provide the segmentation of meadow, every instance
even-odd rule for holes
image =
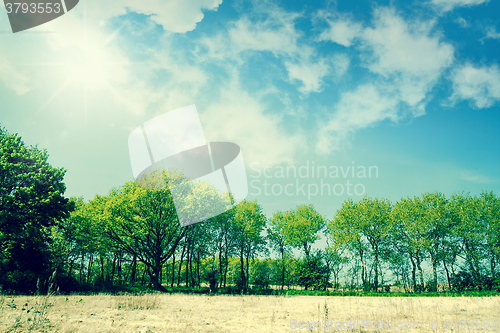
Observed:
[[[439,332],[464,331],[499,332],[500,310],[500,297],[328,297],[316,296],[198,295],[176,294],[114,295],[102,295],[88,296],[2,296],[0,303],[0,332],[7,332],[161,332],[402,332]],[[478,324],[484,326],[479,331]],[[434,330],[436,322],[439,326]]]

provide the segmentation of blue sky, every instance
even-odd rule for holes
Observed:
[[[233,142],[240,145],[246,163],[250,194],[247,199],[257,199],[268,215],[278,209],[288,209],[300,204],[314,204],[319,212],[330,219],[346,198],[361,199],[362,195],[396,200],[428,191],[439,191],[448,196],[461,190],[476,195],[485,189],[500,194],[499,149],[500,73],[498,56],[500,52],[500,3],[493,1],[477,0],[377,1],[252,1],[191,0],[185,1],[83,0],[70,12],[50,23],[12,35],[6,13],[0,6],[0,123],[10,132],[20,133],[26,143],[48,149],[52,165],[66,168],[67,196],[83,196],[87,201],[133,179],[126,139],[133,129],[153,117],[187,105],[196,104],[207,140]],[[297,169],[306,165],[340,170],[355,167],[355,177],[349,172],[338,177],[279,177],[280,168],[293,167]],[[379,172],[370,178],[359,178],[357,172],[371,165]],[[339,194],[321,195],[319,189],[325,182]],[[357,193],[348,194],[347,181],[358,188]],[[264,180],[272,191],[266,196]],[[261,174],[266,167],[268,177]]]

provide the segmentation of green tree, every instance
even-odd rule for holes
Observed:
[[[479,198],[473,197],[468,194],[456,193],[449,200],[448,206],[452,221],[452,232],[460,241],[461,252],[465,254],[465,262],[474,282],[478,282],[482,280],[481,267],[481,262],[484,257],[484,241],[486,229],[481,214],[482,203]]]
[[[424,203],[420,197],[412,198],[402,198],[394,207],[391,215],[395,224],[394,232],[392,234],[393,247],[399,256],[404,257],[408,256],[412,267],[412,278],[414,291],[423,288],[424,284],[423,270],[421,265],[425,259],[427,250],[429,247],[429,242],[428,238],[429,226],[425,211]],[[417,286],[416,279],[416,273],[418,269],[420,280],[419,286]]]
[[[486,255],[489,260],[489,266],[491,278],[493,281],[496,277],[497,266],[500,261],[500,198],[496,196],[493,192],[483,192],[480,197],[481,203],[482,220],[485,226],[485,247]]]
[[[358,257],[359,261],[361,279],[364,289],[368,285],[366,267],[367,256],[369,245],[362,234],[359,221],[362,219],[361,212],[358,208],[357,204],[350,198],[343,203],[341,208],[336,213],[335,217],[328,225],[328,230],[331,232],[332,248],[344,248],[348,249]],[[353,267],[353,270],[357,271],[357,267]]]
[[[244,292],[248,289],[249,279],[249,262],[250,258],[254,258],[257,252],[262,250],[265,243],[265,239],[261,234],[266,223],[266,218],[256,200],[252,201],[244,200],[237,205],[235,214],[233,232],[234,230],[235,247],[239,255],[240,261],[240,270],[239,283]]]
[[[374,261],[373,269],[375,274],[374,279],[374,291],[378,290],[381,254],[384,253],[389,244],[389,236],[393,225],[390,218],[390,214],[392,207],[391,203],[387,200],[381,199],[371,199],[365,197],[356,205],[360,212],[359,227],[363,236],[365,236],[371,246],[371,250]]]
[[[447,209],[447,200],[443,194],[436,192],[434,193],[424,193],[422,196],[422,205],[423,214],[422,218],[427,230],[425,237],[426,241],[426,249],[430,256],[433,273],[433,278],[431,286],[428,289],[432,291],[437,291],[438,277],[437,273],[439,264],[447,254],[448,249],[446,247],[446,238],[449,233],[450,221]]]
[[[297,207],[296,211],[291,211],[287,213],[286,223],[283,229],[285,237],[285,241],[293,247],[300,248],[304,251],[306,258],[310,256],[312,246],[316,240],[320,239],[319,232],[324,228],[326,223],[323,217],[314,209],[313,205],[304,205]]]
[[[281,286],[281,290],[283,290],[285,285],[286,265],[285,260],[285,256],[290,253],[290,245],[286,242],[284,230],[288,221],[290,218],[290,213],[284,213],[280,211],[276,211],[273,215],[269,223],[269,227],[267,229],[267,236],[273,249],[280,254],[281,268],[281,280],[280,278]]]
[[[328,277],[329,275],[328,270],[326,266],[322,260],[322,251],[318,251],[303,259],[299,261],[297,276],[298,274],[298,284],[302,286],[307,290],[310,288],[318,290],[321,289],[325,290],[329,285]]]
[[[161,284],[160,278],[163,266],[175,252],[178,244],[192,226],[182,227],[179,222],[175,205],[168,186],[178,186],[182,183],[184,187],[184,196],[185,204],[182,209],[197,209],[196,202],[188,197],[193,193],[205,190],[212,196],[218,195],[215,190],[204,184],[194,184],[190,182],[180,173],[168,170],[162,170],[163,176],[159,179],[169,179],[168,185],[161,186],[157,189],[145,189],[132,182],[110,192],[109,198],[105,203],[104,215],[101,220],[106,222],[103,226],[106,233],[114,243],[117,248],[129,254],[145,264],[148,270],[153,287],[158,290],[167,291]],[[158,173],[150,174],[153,180],[157,179]],[[204,212],[196,211],[193,214],[204,214]]]
[[[68,216],[69,212],[73,209],[74,203],[63,196],[66,188],[63,179],[65,172],[64,168],[54,168],[47,162],[48,154],[46,150],[41,150],[35,146],[27,147],[18,134],[10,134],[0,127],[0,282],[4,287],[25,291],[33,290],[38,277],[48,276],[52,267],[49,248],[51,229],[60,220]]]

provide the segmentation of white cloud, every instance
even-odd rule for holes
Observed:
[[[487,28],[486,32],[486,36],[483,38],[500,39],[500,33],[496,31],[496,28],[492,26],[491,26]]]
[[[458,18],[454,21],[461,26],[463,28],[467,28],[471,26],[469,22],[463,18],[461,17]]]
[[[261,3],[254,4],[252,14],[242,16],[237,20],[230,23],[227,31],[208,37],[204,37],[200,41],[203,47],[199,48],[196,53],[203,60],[209,62],[220,62],[227,68],[227,62],[231,61],[239,65],[245,62],[245,58],[256,53],[269,52],[282,62],[287,72],[288,80],[299,83],[298,91],[306,95],[313,92],[319,92],[323,90],[324,78],[331,74],[333,69],[335,77],[343,75],[347,69],[349,62],[345,55],[339,56],[333,56],[332,60],[325,58],[317,57],[315,48],[300,40],[303,34],[295,28],[295,21],[301,15],[293,12],[287,12],[274,4],[266,2],[264,7]]]
[[[362,36],[364,45],[372,51],[372,57],[367,59],[367,66],[372,72],[377,73],[385,77],[392,75],[403,75],[405,81],[415,79],[424,83],[430,83],[439,77],[443,69],[447,67],[452,63],[454,50],[451,45],[440,41],[439,36],[431,36],[431,30],[434,25],[433,21],[422,22],[418,21],[407,23],[391,9],[387,8],[376,9],[374,15],[374,27],[365,29]]]
[[[228,30],[213,36],[202,38],[199,42],[207,49],[206,60],[217,59],[225,60],[229,58],[233,60],[241,60],[241,57],[248,52],[270,52],[277,56],[295,56],[300,53],[311,54],[313,49],[309,48],[303,49],[297,44],[301,33],[295,29],[295,19],[300,16],[296,13],[288,13],[276,6],[270,4],[270,8],[258,8],[262,11],[258,17],[241,16],[238,20],[228,23]]]
[[[314,62],[310,60],[301,60],[297,62],[293,62],[285,61],[285,67],[288,73],[288,77],[290,81],[296,80],[301,82],[302,86],[298,89],[302,94],[306,95],[312,92],[321,92],[323,89],[323,81],[325,77],[331,77],[335,80],[340,79],[348,71],[350,64],[350,58],[346,55],[342,53],[336,53],[328,58],[321,58]]]
[[[285,66],[286,66],[290,80],[298,80],[302,82],[302,85],[299,89],[299,91],[305,94],[312,92],[320,92],[322,89],[322,79],[330,72],[330,67],[323,58],[322,60],[316,63],[308,63],[304,62],[296,64],[288,62],[285,62]]]
[[[371,83],[360,85],[354,90],[341,95],[340,100],[332,109],[333,113],[328,122],[323,125],[319,133],[318,150],[325,153],[331,150],[340,149],[342,141],[348,139],[349,134],[385,119],[395,120],[404,114],[405,110],[410,110],[414,117],[425,114],[426,97],[443,73],[452,63],[454,59],[454,50],[451,45],[440,41],[440,35],[432,35],[433,21],[423,22],[419,21],[407,22],[397,15],[393,9],[387,8],[379,8],[374,11],[373,27],[367,27],[358,32],[359,43],[352,45],[362,51],[361,55],[362,63],[373,75]]]
[[[487,184],[492,182],[492,180],[490,177],[479,174],[477,172],[471,171],[461,171],[459,175],[460,179],[471,182]]]
[[[209,105],[207,109],[200,114],[205,134],[208,141],[228,141],[240,144],[246,165],[255,162],[271,165],[284,162],[293,163],[295,153],[300,149],[303,141],[302,136],[296,132],[292,135],[285,133],[281,126],[281,117],[267,113],[267,109],[260,99],[241,89],[234,79],[227,87],[221,90],[221,98]]]
[[[13,90],[17,95],[23,95],[31,89],[31,80],[26,76],[17,70],[11,63],[8,59],[0,54],[0,80],[4,83],[6,87]]]
[[[357,22],[353,22],[351,19],[344,17],[340,17],[336,19],[331,19],[321,13],[320,17],[323,16],[329,25],[329,28],[321,33],[318,39],[321,41],[331,41],[344,46],[349,47],[352,45],[354,39],[360,36],[363,28],[361,24]]]
[[[481,4],[490,2],[488,1],[490,0],[431,0],[431,4],[435,7],[442,12],[452,11],[455,7],[467,7]]]
[[[354,90],[343,94],[334,109],[335,111],[328,122],[324,125],[320,127],[319,138],[316,149],[320,152],[324,154],[334,150],[339,150],[349,138],[349,136],[357,130],[372,126],[385,119],[389,119],[395,121],[398,119],[397,98],[395,98],[387,91],[381,91],[381,87],[377,87],[373,84],[360,85]]]
[[[450,99],[454,102],[461,100],[472,100],[477,108],[485,108],[493,106],[494,103],[500,101],[500,71],[497,65],[478,67],[474,67],[473,65],[468,63],[455,69],[452,75],[453,89],[453,93]]]
[[[218,6],[222,3],[222,0],[150,0],[146,1],[126,0],[108,0],[104,2],[97,0],[88,0],[79,4],[75,9],[81,12],[85,9],[87,17],[91,17],[95,20],[106,20],[118,16],[127,14],[128,11],[146,15],[151,15],[151,20],[160,25],[162,25],[165,30],[177,33],[184,33],[195,29],[197,23],[201,22],[204,17],[203,10],[217,10]]]

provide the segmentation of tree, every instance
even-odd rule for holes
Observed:
[[[337,291],[339,284],[339,278],[340,272],[344,264],[348,263],[349,261],[347,257],[343,255],[347,247],[344,244],[334,243],[332,237],[333,231],[328,228],[325,231],[326,242],[326,246],[322,253],[324,258],[328,276],[327,277],[327,281],[329,281],[331,272],[334,276],[334,286]]]
[[[449,215],[447,209],[446,210],[447,201],[444,195],[440,193],[425,193],[422,195],[423,213],[423,217],[427,232],[425,238],[427,240],[426,249],[429,254],[433,271],[433,277],[432,286],[428,289],[432,291],[437,291],[437,285],[438,281],[437,270],[439,263],[446,255],[447,249],[445,248],[446,244],[446,237],[449,232]],[[449,275],[447,272],[447,276],[449,280]]]
[[[66,188],[63,179],[65,172],[64,168],[54,168],[47,162],[48,154],[46,150],[41,150],[35,146],[27,147],[18,134],[10,134],[0,127],[0,278],[0,282],[4,287],[25,291],[34,289],[37,278],[49,275],[51,270],[50,255],[48,248],[50,240],[50,228],[67,216],[75,205],[63,196]]]
[[[101,218],[103,222],[103,228],[117,248],[127,253],[145,264],[148,270],[153,287],[158,290],[167,291],[161,284],[160,278],[163,266],[174,253],[178,244],[192,226],[182,227],[179,222],[177,214],[182,213],[187,215],[190,208],[193,216],[206,213],[198,210],[195,200],[190,199],[201,192],[213,197],[219,195],[215,189],[204,183],[192,183],[180,173],[169,170],[159,170],[140,180],[141,184],[165,182],[164,186],[146,186],[154,189],[145,189],[132,182],[126,184],[118,189],[113,189],[106,200],[104,214]],[[177,211],[170,190],[169,186],[183,186],[183,212]]]
[[[317,290],[321,289],[325,290],[329,285],[328,277],[329,277],[328,269],[322,260],[322,255],[321,251],[317,251],[317,252],[299,261],[298,270],[298,284],[302,286],[307,290],[312,287],[312,288]]]
[[[284,290],[286,268],[285,261],[285,257],[290,251],[290,247],[285,238],[284,229],[288,220],[290,219],[290,213],[284,213],[280,211],[276,211],[270,221],[269,226],[267,229],[267,237],[275,251],[279,253],[281,257],[281,289]]]
[[[481,211],[482,204],[480,198],[472,197],[468,194],[456,193],[450,199],[448,203],[448,207],[452,221],[452,233],[460,240],[461,252],[465,254],[465,260],[467,264],[469,272],[475,282],[481,281],[482,277],[481,270],[482,272],[481,264],[484,254],[483,243],[485,236],[485,226],[482,220]]]
[[[361,218],[358,220],[360,231],[367,239],[371,247],[372,254],[374,258],[374,264],[373,268],[375,273],[373,286],[375,291],[378,290],[380,258],[382,253],[385,253],[384,248],[388,246],[389,235],[392,228],[392,224],[389,215],[391,211],[392,207],[391,203],[387,200],[372,199],[364,197],[357,205],[358,210],[359,208]]]
[[[325,226],[325,219],[314,209],[313,205],[301,205],[294,211],[287,213],[287,219],[283,230],[284,232],[286,242],[296,248],[302,248],[307,259],[310,255],[312,244],[319,239],[319,233]]]
[[[244,200],[237,205],[234,220],[234,229],[235,246],[239,255],[240,261],[240,278],[239,283],[244,292],[247,290],[249,281],[249,259],[254,257],[256,253],[264,248],[265,240],[261,234],[264,228],[266,222],[266,218],[256,200],[252,201]],[[245,267],[245,258],[246,260],[246,270]]]
[[[485,234],[485,248],[487,255],[489,258],[489,267],[492,281],[496,278],[497,263],[500,263],[500,199],[492,192],[483,192],[480,197],[481,203],[482,222],[484,223],[486,231]]]
[[[367,241],[363,236],[359,227],[359,220],[362,218],[361,213],[352,199],[348,199],[343,203],[341,208],[337,212],[333,220],[328,225],[328,229],[331,233],[332,247],[337,248],[345,247],[355,254],[359,259],[360,271],[362,283],[364,288],[368,285],[366,269],[366,263],[368,247]],[[355,266],[353,270],[358,271]]]

